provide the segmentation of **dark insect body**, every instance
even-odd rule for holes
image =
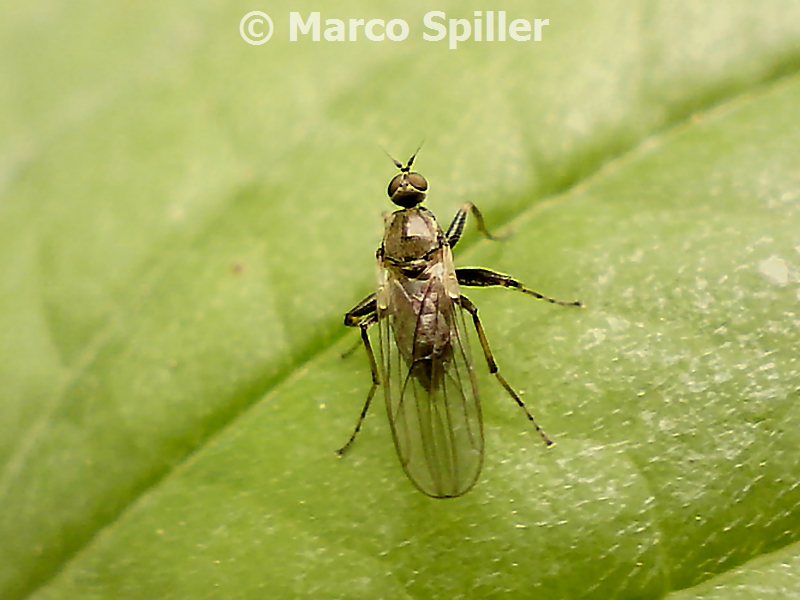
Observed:
[[[422,492],[434,498],[458,497],[470,490],[477,480],[482,466],[484,451],[483,424],[478,389],[469,348],[465,312],[471,318],[490,371],[525,413],[548,446],[553,443],[539,426],[517,393],[500,373],[492,354],[474,304],[460,293],[460,286],[477,287],[502,286],[515,289],[551,303],[569,306],[581,306],[580,302],[561,302],[529,289],[513,278],[487,269],[474,267],[455,269],[451,250],[460,239],[469,213],[475,217],[480,232],[490,239],[496,239],[487,231],[481,212],[470,202],[458,211],[446,233],[442,231],[433,213],[421,205],[429,185],[423,176],[411,170],[416,154],[404,165],[394,160],[400,171],[389,183],[388,195],[400,209],[386,217],[384,238],[376,254],[380,273],[377,292],[366,298],[345,315],[345,325],[358,328],[370,362],[373,383],[357,424],[347,444],[337,452],[341,456],[354,442],[379,385],[384,385],[386,406],[396,450],[402,466],[412,483]],[[368,334],[368,327],[378,323],[380,337],[377,361]]]

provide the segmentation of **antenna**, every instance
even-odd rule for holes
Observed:
[[[425,141],[424,138],[411,157],[408,161],[405,166],[400,162],[393,157],[383,146],[379,146],[401,172],[408,173],[418,153],[422,147]]]

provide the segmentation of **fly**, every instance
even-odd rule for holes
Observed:
[[[472,321],[490,371],[524,412],[547,445],[553,444],[515,391],[501,374],[491,351],[475,305],[459,291],[461,287],[486,287],[499,286],[514,289],[551,303],[567,306],[581,306],[581,302],[562,302],[531,290],[512,277],[481,267],[454,268],[452,251],[462,235],[468,214],[472,213],[481,234],[496,240],[487,230],[481,212],[469,201],[456,214],[446,233],[442,231],[433,213],[423,206],[429,184],[421,174],[411,171],[416,153],[404,165],[392,158],[400,172],[389,182],[388,195],[400,209],[385,217],[385,234],[376,255],[379,274],[377,291],[367,297],[345,315],[345,326],[359,327],[371,368],[372,384],[356,426],[349,440],[337,453],[343,455],[355,440],[379,385],[383,384],[386,406],[396,451],[406,475],[421,492],[435,498],[460,497],[473,487],[481,470],[484,452],[483,424],[478,389],[467,338],[466,313]],[[367,331],[376,323],[380,331],[377,361]]]

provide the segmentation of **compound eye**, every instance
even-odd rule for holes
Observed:
[[[404,175],[405,174],[401,173],[397,175],[390,181],[387,192],[390,198],[394,196],[395,193],[400,186]]]
[[[416,189],[423,192],[427,190],[428,186],[427,180],[420,174],[415,172],[408,173],[408,180],[411,185]]]

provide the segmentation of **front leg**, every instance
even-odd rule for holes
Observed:
[[[579,301],[568,302],[554,299],[526,287],[519,281],[511,277],[488,269],[478,267],[456,268],[456,273],[459,284],[468,287],[485,287],[500,286],[515,289],[551,303],[566,306],[573,306],[580,307],[584,305]]]
[[[449,227],[446,234],[446,238],[451,248],[455,247],[461,236],[467,219],[468,211],[471,212],[476,220],[478,229],[484,236],[491,240],[496,241],[502,239],[491,234],[486,227],[482,214],[476,206],[472,202],[467,202],[459,209]]]

